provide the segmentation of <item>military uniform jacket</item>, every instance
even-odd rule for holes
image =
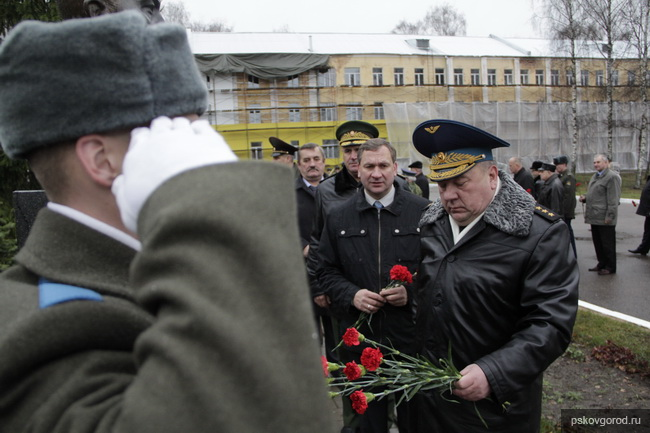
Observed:
[[[565,173],[559,174],[559,177],[562,182],[564,190],[563,195],[563,199],[562,212],[565,219],[575,219],[575,209],[577,204],[576,191],[576,178],[567,171],[563,172]]]
[[[584,218],[586,224],[595,225],[616,225],[621,191],[621,177],[616,173],[609,169],[605,169],[600,177],[596,172],[590,180],[585,198],[586,209]],[[609,220],[608,224],[604,221]]]
[[[563,208],[564,188],[559,178],[557,173],[552,174],[541,186],[537,200],[540,204],[553,211],[558,215],[563,216]]]
[[[478,364],[487,376],[492,392],[491,400],[483,399],[475,404],[489,426],[489,432],[538,432],[541,410],[542,373],[569,345],[577,309],[579,273],[573,252],[570,247],[568,228],[559,216],[549,217],[548,211],[535,204],[533,199],[507,175],[500,173],[501,188],[479,222],[454,246],[448,215],[437,200],[427,211],[421,221],[421,237],[422,261],[419,269],[416,326],[422,354],[435,361],[446,356],[450,344],[455,365],[459,370],[472,363]],[[444,397],[459,400],[461,404],[450,403],[439,396],[439,392],[431,391],[430,396],[437,404],[436,416],[440,417],[447,433],[471,433],[485,430],[475,413],[474,404],[448,394]]]
[[[332,301],[331,309],[341,322],[340,337],[346,328],[353,326],[361,313],[351,304],[355,295],[362,287],[377,293],[390,282],[390,269],[395,265],[405,265],[414,275],[419,261],[419,220],[428,200],[401,189],[395,182],[395,199],[391,205],[379,211],[367,202],[363,189],[328,214],[320,244],[321,266],[318,275],[320,285]],[[414,324],[413,304],[414,296],[411,285],[407,285],[409,301],[405,307],[396,307],[387,303],[373,316],[370,329],[362,327],[361,332],[368,336],[403,351],[412,352]]]
[[[46,209],[40,213],[24,248],[18,253],[17,264],[0,276],[0,432],[62,433],[113,432],[153,433],[258,432],[267,431],[332,432],[333,426],[318,356],[296,227],[285,222],[296,215],[291,172],[269,163],[236,163],[206,167],[181,174],[166,182],[146,202],[138,220],[142,249],[135,258],[131,249],[81,224]],[[48,303],[47,289],[39,288],[39,277],[75,288],[79,296]],[[242,170],[266,181],[263,190],[234,180]],[[284,266],[276,265],[279,256]]]

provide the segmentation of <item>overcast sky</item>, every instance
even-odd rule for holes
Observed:
[[[328,0],[321,2],[302,0],[249,1],[241,0],[182,0],[192,19],[206,22],[218,20],[223,22],[237,32],[267,32],[286,30],[293,32],[338,33],[389,33],[402,19],[412,23],[420,20],[431,7],[448,3],[465,16],[467,28],[467,36],[486,36],[493,34],[504,37],[543,37],[534,31],[532,0],[471,0],[435,1],[427,2],[420,0]]]

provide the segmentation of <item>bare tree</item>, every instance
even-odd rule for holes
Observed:
[[[161,13],[166,21],[169,22],[179,24],[187,28],[189,27],[190,23],[190,15],[187,11],[184,4],[181,2],[171,1],[166,1],[163,5],[161,9]]]
[[[613,143],[614,120],[613,116],[614,108],[613,92],[615,83],[613,74],[617,54],[615,50],[615,42],[626,40],[629,36],[627,27],[623,25],[623,6],[627,0],[582,0],[587,19],[587,25],[588,37],[593,41],[595,46],[606,61],[606,99],[608,107],[607,120],[607,151],[611,158],[614,154]]]
[[[628,29],[629,35],[629,40],[632,47],[635,50],[639,60],[637,69],[633,75],[640,78],[638,89],[641,103],[641,122],[638,126],[639,136],[637,170],[635,181],[634,188],[640,189],[644,178],[644,172],[648,171],[648,161],[646,156],[648,151],[647,141],[648,129],[648,113],[649,109],[648,92],[650,85],[650,80],[647,72],[650,65],[649,57],[650,53],[650,0],[627,0],[622,10],[623,21]]]
[[[216,20],[209,22],[196,21],[191,19],[190,13],[186,10],[185,5],[181,2],[169,1],[164,3],[161,13],[167,22],[177,23],[182,25],[185,27],[198,32],[230,32],[234,29],[221,21]]]
[[[422,34],[448,36],[464,36],[466,33],[466,21],[463,14],[459,12],[449,4],[444,4],[440,6],[431,7],[426,14],[424,19],[413,23],[402,21],[392,30],[392,33],[399,34]]]
[[[584,22],[582,0],[540,0],[545,14],[542,18],[543,25],[550,37],[556,44],[559,52],[564,52],[569,59],[571,65],[569,81],[571,86],[571,105],[572,145],[569,171],[575,173],[578,149],[579,128],[577,106],[578,99],[577,78],[577,63],[587,32]]]
[[[422,21],[414,23],[410,23],[406,21],[402,20],[397,25],[392,31],[392,33],[397,34],[411,34],[415,35],[420,34],[425,34],[425,30],[421,27]]]

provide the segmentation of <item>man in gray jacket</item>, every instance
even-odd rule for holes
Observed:
[[[616,273],[616,236],[615,229],[617,221],[618,209],[621,192],[621,179],[619,175],[609,168],[609,158],[602,154],[596,154],[593,162],[596,172],[590,180],[586,195],[581,195],[579,200],[586,204],[585,217],[585,223],[591,225],[592,238],[598,263],[595,267],[588,269],[600,275],[608,275]]]

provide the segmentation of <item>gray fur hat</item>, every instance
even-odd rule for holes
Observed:
[[[95,18],[78,19],[55,23],[27,21],[16,26],[0,46],[0,143],[8,157],[17,158],[45,145],[74,140],[86,134],[108,132],[147,124],[156,117],[164,115],[169,117],[187,114],[203,114],[207,105],[207,88],[197,68],[183,27],[171,24],[147,25],[146,20],[137,12],[129,11]]]

